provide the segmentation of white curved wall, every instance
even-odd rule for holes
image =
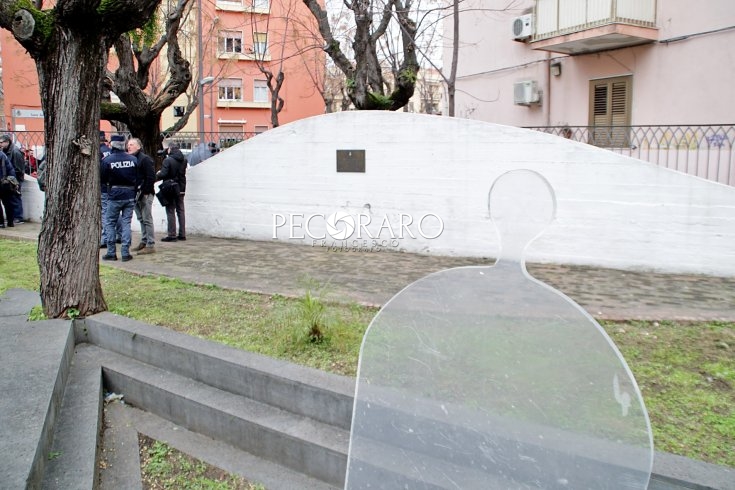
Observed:
[[[401,215],[411,215],[415,220],[428,213],[441,217],[444,231],[435,239],[422,238],[414,224],[408,228],[417,236],[394,240],[398,250],[447,255],[496,256],[500,248],[487,208],[488,191],[494,180],[509,169],[532,168],[546,177],[557,192],[557,221],[529,247],[527,260],[617,267],[735,276],[735,189],[582,144],[537,132],[463,119],[389,112],[342,112],[301,120],[264,133],[189,169],[186,202],[188,232],[258,240],[273,240],[275,215],[302,215],[302,224],[311,214],[328,216],[340,210],[365,223],[369,213],[373,223],[365,228],[380,240],[390,239],[387,228],[379,229],[384,219],[395,228],[399,228]],[[336,173],[337,149],[362,149],[366,151],[366,173]],[[314,245],[303,227],[291,234],[286,224],[276,230],[277,240]],[[309,231],[315,236],[325,235],[327,244],[343,244],[326,234],[324,220],[318,216],[310,221]],[[30,216],[40,216],[40,209],[30,210],[36,182],[27,182],[24,196]],[[156,202],[153,213],[159,237],[165,230],[165,212]],[[425,235],[435,235],[434,218],[428,218]],[[289,234],[300,235],[304,239],[289,239]],[[346,243],[352,246],[354,235]]]
[[[529,168],[545,176],[554,188],[558,199],[557,222],[528,249],[530,260],[729,275],[735,274],[735,189],[661,168],[590,146],[533,131],[462,119],[389,112],[341,112],[302,120],[273,130],[238,145],[190,169],[186,201],[188,227],[191,232],[259,240],[273,240],[274,214],[326,215],[342,210],[355,218],[369,209],[374,224],[368,227],[375,235],[384,216],[397,228],[401,213],[418,218],[428,213],[442,217],[445,229],[437,239],[409,238],[399,240],[399,249],[423,253],[478,256],[496,256],[499,246],[487,209],[487,195],[493,180],[510,169]],[[366,151],[366,173],[336,173],[337,149],[362,149]],[[313,245],[303,229],[294,232],[305,239],[291,240],[286,226],[277,229],[278,239]],[[312,235],[324,235],[324,222],[319,216],[310,222]],[[389,237],[385,228],[379,238]]]

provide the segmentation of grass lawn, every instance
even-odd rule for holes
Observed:
[[[188,284],[178,280],[152,276],[140,277],[111,267],[100,266],[104,294],[111,312],[247,350],[344,375],[355,376],[360,343],[364,332],[377,310],[360,306],[325,303],[307,295],[300,299],[291,299],[276,295],[269,296]],[[705,323],[649,322],[602,322],[602,324],[625,357],[641,388],[651,421],[656,449],[712,463],[735,467],[735,323],[709,322]],[[37,290],[39,284],[35,244],[0,239],[0,294],[7,289],[16,287]]]

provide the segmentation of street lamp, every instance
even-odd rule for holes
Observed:
[[[213,75],[199,79],[199,83],[200,87],[198,100],[199,110],[199,137],[200,143],[204,143],[204,96],[204,86],[213,84],[214,79]]]

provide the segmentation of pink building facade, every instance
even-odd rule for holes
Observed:
[[[597,126],[732,125],[735,119],[735,54],[732,49],[735,38],[735,6],[731,0],[713,0],[699,4],[681,0],[524,0],[512,3],[515,8],[505,9],[509,2],[469,0],[460,7],[468,12],[460,15],[460,41],[456,104],[456,116],[517,126],[593,127]],[[631,143],[630,137],[613,131],[608,142],[599,140],[597,146],[623,146]],[[443,63],[449,67],[452,46],[446,46]],[[451,40],[452,24],[450,19],[446,22],[447,38]]]

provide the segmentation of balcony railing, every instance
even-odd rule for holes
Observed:
[[[655,126],[554,126],[526,128],[544,132],[605,148],[611,151],[652,163],[667,168],[735,187],[735,153],[733,149],[735,142],[735,124],[721,125]]]
[[[535,33],[532,41],[540,40],[581,31],[605,25],[618,23],[642,27],[654,28],[656,21],[656,0],[537,0],[535,11]]]

